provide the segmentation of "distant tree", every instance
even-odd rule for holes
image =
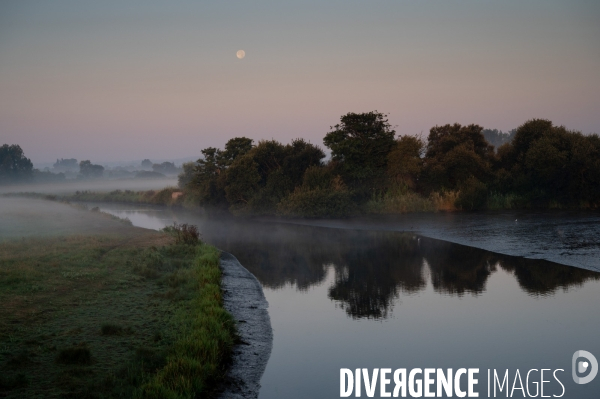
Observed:
[[[422,156],[424,152],[425,144],[421,138],[414,136],[401,136],[396,142],[396,144],[388,155],[388,174],[392,183],[397,186],[403,186],[411,189],[415,189],[422,170],[423,164]]]
[[[176,167],[174,163],[170,162],[164,162],[160,164],[153,164],[152,167],[153,171],[156,172],[166,174],[176,174],[180,172],[180,169]]]
[[[528,202],[535,206],[549,206],[551,202],[564,205],[581,205],[583,201],[591,205],[600,204],[600,138],[596,135],[585,136],[578,132],[570,131],[563,126],[554,126],[550,120],[535,119],[527,122],[519,127],[512,142],[501,147],[498,152],[497,172],[497,186],[500,191],[517,193],[526,197]]]
[[[47,170],[41,171],[37,169],[33,169],[33,182],[40,183],[48,183],[52,182],[52,183],[65,181],[66,177],[64,173],[60,172],[61,173],[53,173]]]
[[[182,164],[182,172],[178,176],[178,186],[183,189],[193,180],[195,171],[197,164],[196,162],[187,162]]]
[[[308,168],[312,167],[321,166],[322,161],[325,157],[325,155],[321,148],[307,142],[303,139],[299,138],[300,139],[294,139],[291,144],[285,146],[285,157],[282,163],[282,172],[289,178],[294,188],[302,183],[303,177]]]
[[[144,159],[141,163],[141,167],[144,168],[149,169],[147,168],[152,168],[153,164],[149,159]]]
[[[158,172],[152,171],[140,171],[135,174],[135,178],[140,179],[153,179],[166,178],[166,175],[163,174]]]
[[[103,176],[104,168],[103,166],[99,165],[92,164],[90,160],[85,160],[80,162],[79,166],[80,168],[80,175],[85,178],[97,178]]]
[[[225,190],[227,199],[234,209],[238,208],[243,209],[248,209],[248,205],[259,188],[261,177],[259,171],[259,166],[250,156],[242,156],[227,170],[226,179],[227,184]]]
[[[216,154],[216,160],[220,167],[225,168],[232,164],[235,159],[249,152],[253,147],[253,140],[245,137],[237,137],[227,141],[225,145],[225,150],[223,151],[218,150]]]
[[[477,125],[462,126],[457,123],[453,125],[436,126],[430,129],[424,161],[424,172],[426,183],[430,190],[455,190],[472,177],[484,183],[491,179],[491,162],[493,158],[493,147],[486,141],[481,132],[483,128]]]
[[[198,159],[195,165],[191,179],[186,187],[193,192],[199,201],[200,205],[204,206],[219,207],[227,208],[227,201],[225,197],[223,168],[218,164],[217,157],[220,150],[212,147],[201,150],[203,158]]]
[[[340,123],[331,127],[331,131],[324,137],[324,143],[332,152],[332,160],[338,165],[338,169],[344,180],[348,182],[352,189],[361,191],[363,196],[368,196],[368,193],[382,183],[386,171],[388,155],[395,144],[394,138],[395,134],[385,115],[376,111],[364,113],[349,113],[340,117]]]
[[[57,159],[56,163],[52,166],[55,171],[76,171],[78,168],[78,164],[77,159],[72,158],[68,159],[64,159],[60,158],[62,159]]]
[[[0,147],[0,183],[22,181],[30,180],[33,172],[33,165],[29,158],[25,158],[23,151],[19,145],[11,145],[5,144]]]

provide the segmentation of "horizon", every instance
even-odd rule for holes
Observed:
[[[200,156],[201,148],[222,147],[231,137],[246,136],[255,141],[273,139],[286,143],[299,136],[323,148],[322,138],[347,112],[386,112],[398,135],[428,134],[430,127],[451,123],[478,124],[488,129],[511,130],[533,118],[543,118],[585,134],[600,133],[600,117],[596,97],[600,87],[599,3],[581,0],[571,2],[538,0],[530,2],[479,3],[474,1],[430,4],[421,2],[385,3],[272,4],[268,2],[201,4],[182,2],[167,5],[157,2],[82,4],[73,1],[3,3],[0,8],[0,144],[19,144],[35,165],[53,162],[58,158],[90,159],[102,163],[127,162],[138,159],[176,159]],[[246,51],[242,60],[235,55],[239,49]]]

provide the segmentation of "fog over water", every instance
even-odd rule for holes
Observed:
[[[158,229],[174,222],[198,224],[205,240],[235,255],[262,283],[274,332],[273,350],[261,383],[260,398],[339,398],[339,368],[405,368],[425,367],[446,368],[479,367],[479,397],[486,397],[487,367],[501,372],[510,369],[510,384],[517,368],[522,374],[531,369],[563,369],[558,375],[570,398],[587,398],[600,396],[600,384],[576,385],[570,377],[572,353],[580,349],[600,354],[597,332],[600,327],[600,273],[545,260],[511,256],[420,235],[414,232],[388,231],[413,226],[419,220],[421,231],[447,237],[451,240],[470,240],[483,246],[506,238],[503,247],[570,259],[552,247],[571,245],[570,256],[576,256],[592,269],[599,266],[595,257],[598,223],[595,215],[518,214],[516,223],[511,213],[492,215],[415,215],[404,218],[407,225],[390,220],[334,221],[303,221],[304,225],[208,216],[193,212],[138,205],[98,204],[105,211],[131,220],[135,225]],[[561,395],[560,385],[554,379],[545,386],[545,395]],[[557,229],[564,232],[564,242],[555,239]],[[308,223],[334,226],[338,228],[312,226]],[[517,237],[509,238],[512,224]],[[590,245],[575,245],[585,238]],[[483,234],[490,227],[495,232]]]
[[[18,197],[0,197],[0,242],[9,240],[33,237],[62,236],[88,234],[109,234],[131,228],[106,215],[88,211],[82,206],[65,204],[51,201]]]
[[[503,254],[534,259],[543,259],[567,265],[591,270],[600,271],[600,212],[562,211],[503,211],[501,212],[483,212],[469,213],[465,212],[416,214],[347,220],[295,220],[290,223],[327,227],[353,229],[414,232],[428,237],[483,249]]]
[[[479,368],[479,397],[486,397],[487,369],[510,370],[510,384],[517,368],[523,374],[532,369],[557,369],[568,398],[600,397],[600,384],[576,385],[570,377],[572,353],[582,348],[598,355],[600,348],[597,332],[600,327],[600,272],[558,264],[557,260],[578,259],[590,269],[598,268],[598,223],[596,214],[523,213],[413,215],[383,220],[365,219],[350,221],[297,221],[251,220],[155,206],[126,204],[68,204],[24,198],[0,197],[0,241],[36,235],[109,233],[124,224],[83,208],[99,206],[101,210],[132,221],[133,225],[157,230],[174,222],[198,224],[204,240],[235,255],[262,283],[274,332],[273,350],[261,382],[260,399],[339,397],[339,368]],[[480,249],[493,244],[516,251],[528,250],[531,257],[547,257],[555,260],[533,259]],[[561,386],[551,377],[544,394],[561,394]],[[451,243],[462,240],[481,247]],[[437,235],[448,240],[427,237]]]

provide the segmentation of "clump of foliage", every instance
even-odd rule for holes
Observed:
[[[82,178],[98,178],[103,176],[104,171],[104,167],[100,165],[92,164],[90,160],[84,160],[79,163],[79,176]]]
[[[208,209],[240,215],[274,215],[308,217],[344,217],[360,213],[389,213],[491,209],[544,208],[598,208],[600,204],[600,138],[597,134],[585,135],[553,124],[548,120],[534,119],[509,132],[487,129],[475,124],[463,125],[457,123],[431,127],[427,137],[405,135],[397,137],[385,114],[372,111],[364,113],[348,113],[324,135],[323,143],[331,152],[331,160],[324,162],[325,154],[322,149],[302,139],[283,144],[275,140],[264,140],[254,144],[252,139],[241,137],[230,139],[223,149],[211,147],[201,150],[202,158],[182,166],[177,189],[172,187],[157,191],[134,192],[117,190],[110,193],[78,193],[69,199],[79,200],[137,202]],[[87,161],[80,164],[89,177],[101,170]],[[162,164],[173,173],[174,165]]]
[[[23,151],[19,145],[11,145],[5,144],[0,147],[0,183],[14,182],[19,181],[30,180],[33,173],[33,165],[30,159],[26,158]]]
[[[200,237],[201,235],[196,225],[186,224],[187,223],[181,224],[173,223],[173,225],[165,227],[163,231],[173,235],[175,238],[175,244],[193,245],[197,244],[201,242]]]
[[[331,149],[332,160],[337,171],[352,190],[357,200],[362,201],[368,199],[374,191],[383,188],[386,182],[385,175],[389,155],[395,144],[395,132],[391,127],[385,115],[376,111],[365,113],[348,113],[340,118],[340,123],[330,128],[333,129],[324,136],[324,145]]]
[[[314,166],[307,169],[304,175],[303,184],[295,189],[293,193],[283,199],[278,205],[278,214],[285,216],[316,217],[343,217],[355,212],[355,208],[350,193],[339,175],[334,175],[330,169]]]
[[[287,216],[316,217],[341,217],[361,212],[392,213],[416,211],[498,209],[525,207],[596,207],[600,205],[600,140],[596,134],[587,136],[558,127],[545,120],[532,120],[507,133],[474,125],[450,124],[432,127],[426,139],[416,136],[401,136],[397,138],[385,115],[376,111],[364,113],[348,113],[324,136],[324,143],[331,151],[331,160],[325,164],[323,150],[300,139],[286,145],[273,140],[260,142],[255,146],[250,138],[239,137],[228,141],[224,150],[209,148],[202,150],[203,158],[194,163],[184,165],[184,171],[179,177],[179,185],[185,190],[188,200],[200,206],[226,210],[239,215],[277,214]]]

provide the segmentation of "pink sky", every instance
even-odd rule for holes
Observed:
[[[145,2],[124,7],[118,2],[83,6],[75,2],[27,2],[0,6],[0,143],[20,144],[35,164],[70,157],[101,162],[149,158],[172,159],[199,155],[202,148],[222,145],[233,136],[246,136],[257,140],[274,138],[284,142],[299,136],[321,145],[323,136],[344,112],[385,111],[399,134],[427,133],[432,125],[450,123],[477,123],[487,128],[512,129],[532,118],[546,118],[584,133],[600,132],[600,50],[599,5],[589,1],[539,1],[525,3],[508,1],[497,4],[469,1],[437,3],[419,2],[332,2],[327,5],[308,2],[298,6],[240,2],[210,5],[182,2],[172,6]],[[244,60],[235,58],[238,49],[247,51]]]

